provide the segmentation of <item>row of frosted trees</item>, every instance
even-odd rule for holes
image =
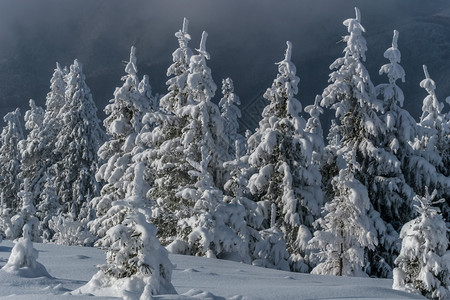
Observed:
[[[329,85],[313,104],[305,107],[295,98],[300,80],[291,59],[292,44],[288,41],[284,59],[278,64],[278,74],[263,96],[269,102],[254,133],[238,134],[239,101],[230,78],[222,80],[222,97],[217,105],[212,101],[217,89],[207,65],[210,55],[206,49],[207,32],[203,32],[200,45],[195,54],[189,47],[188,21],[175,35],[180,45],[172,54],[173,63],[168,69],[168,92],[161,98],[152,93],[148,76],[138,77],[135,50],[132,46],[122,85],[115,90],[114,97],[106,107],[105,135],[99,125],[94,104],[78,60],[68,69],[57,66],[52,78],[45,111],[31,102],[24,119],[28,134],[24,139],[19,110],[5,115],[6,126],[1,134],[0,167],[2,200],[0,227],[4,238],[18,238],[24,224],[30,224],[32,239],[72,244],[93,245],[107,249],[107,262],[96,276],[119,279],[156,273],[169,282],[172,267],[168,261],[160,264],[149,258],[150,253],[161,252],[154,257],[165,257],[159,242],[173,253],[232,259],[260,266],[300,272],[352,276],[366,274],[381,277],[395,276],[395,286],[433,298],[445,298],[448,293],[449,273],[444,256],[448,248],[447,228],[439,209],[432,206],[434,199],[448,199],[437,203],[447,215],[450,195],[450,115],[442,113],[443,104],[435,97],[435,84],[424,65],[425,79],[419,84],[429,93],[423,103],[423,113],[418,124],[403,107],[404,96],[396,81],[405,79],[397,44],[398,32],[394,31],[392,46],[383,53],[389,62],[380,68],[380,75],[386,74],[389,82],[375,87],[363,64],[367,48],[358,8],[356,18],[343,21],[348,31],[344,55],[332,63]],[[320,118],[324,108],[335,110],[335,116],[325,145]],[[173,288],[166,282],[163,290],[167,292]],[[413,198],[419,203],[414,210]]]

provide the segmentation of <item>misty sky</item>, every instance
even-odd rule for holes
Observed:
[[[423,76],[422,64],[427,64],[432,78],[436,81],[440,101],[450,94],[450,87],[447,83],[450,75],[450,2],[443,0],[379,0],[375,1],[325,0],[165,0],[158,1],[143,0],[0,0],[0,114],[2,115],[18,106],[25,112],[28,101],[32,97],[40,105],[44,105],[55,63],[70,65],[76,57],[83,63],[88,83],[99,109],[99,117],[103,119],[102,109],[112,96],[114,88],[121,85],[120,78],[124,73],[123,61],[128,59],[130,46],[135,45],[137,49],[139,75],[149,74],[154,93],[166,93],[166,71],[171,62],[171,54],[178,45],[174,34],[181,26],[183,17],[190,19],[191,49],[198,48],[202,30],[209,32],[207,48],[211,55],[209,63],[214,79],[219,88],[214,101],[220,99],[221,78],[230,77],[234,80],[236,91],[243,103],[241,107],[252,122],[256,122],[254,103],[264,103],[257,100],[276,75],[277,69],[274,63],[283,60],[286,39],[293,42],[293,61],[296,65],[300,81],[298,98],[305,106],[313,102],[315,94],[321,94],[327,83],[330,65],[342,52],[344,44],[339,42],[347,32],[341,21],[354,16],[354,6],[358,6],[362,13],[362,23],[367,31],[365,35],[369,48],[366,65],[375,84],[388,80],[378,75],[379,67],[387,61],[383,58],[383,51],[390,46],[393,28],[400,31],[399,47],[402,53],[402,64],[406,71],[407,82],[401,86],[406,94],[405,106],[417,119],[425,93],[418,85]]]

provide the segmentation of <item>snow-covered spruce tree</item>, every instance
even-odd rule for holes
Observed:
[[[53,176],[49,172],[45,172],[43,180],[44,184],[39,196],[40,201],[36,205],[36,217],[40,220],[39,227],[40,235],[44,241],[51,241],[55,232],[50,228],[49,223],[54,217],[58,215],[61,210],[61,206],[59,202],[57,192],[54,183]]]
[[[436,189],[430,196],[426,186],[424,198],[418,195],[413,199],[419,204],[414,206],[419,216],[403,226],[400,236],[402,240],[402,248],[400,254],[395,261],[394,278],[393,288],[406,291],[411,293],[420,294],[430,299],[447,299],[450,294],[450,271],[444,257],[449,243],[446,235],[447,227],[438,208],[432,205],[445,201],[444,199],[437,201],[433,201],[437,195]]]
[[[223,121],[218,106],[210,101],[217,87],[211,77],[211,71],[206,64],[209,55],[206,51],[206,32],[204,32],[197,55],[192,55],[187,77],[187,86],[188,90],[186,104],[178,109],[174,114],[168,114],[163,112],[146,116],[150,120],[154,120],[159,125],[150,133],[141,135],[148,146],[153,142],[153,149],[143,152],[137,160],[141,159],[147,162],[154,178],[152,188],[147,197],[156,201],[156,206],[153,212],[155,224],[160,228],[159,237],[163,244],[171,243],[177,234],[177,224],[178,220],[189,216],[193,203],[183,203],[182,199],[175,196],[178,191],[185,188],[194,187],[196,180],[187,173],[194,168],[189,164],[188,159],[197,162],[201,161],[201,147],[206,147],[208,152],[212,154],[209,171],[212,176],[216,187],[222,186],[223,162],[228,160],[228,155],[223,147]]]
[[[56,63],[56,67],[50,81],[50,91],[47,93],[45,106],[46,105],[43,123],[43,129],[40,133],[40,138],[42,142],[42,156],[45,157],[46,169],[54,175],[54,170],[50,170],[61,158],[54,152],[57,135],[61,131],[63,124],[62,116],[60,112],[66,101],[65,98],[66,83],[65,79],[67,75],[67,68],[62,69],[58,62]]]
[[[21,120],[21,115],[18,107],[15,111],[7,113],[3,118],[6,125],[3,129],[0,138],[1,145],[0,148],[0,193],[2,193],[7,207],[11,208],[11,213],[14,214],[20,211],[21,202],[17,195],[20,190],[20,184],[21,182],[18,176],[20,169],[20,165],[21,159],[18,147],[19,142],[23,139],[23,130]]]
[[[105,183],[99,196],[92,199],[91,205],[96,211],[98,217],[89,224],[90,230],[99,237],[103,237],[108,229],[115,224],[102,224],[102,218],[111,206],[112,201],[124,198],[129,183],[133,180],[134,172],[126,172],[132,163],[132,152],[136,144],[136,138],[138,133],[142,127],[142,120],[143,116],[154,104],[150,102],[151,98],[151,88],[148,83],[148,78],[143,81],[141,86],[142,92],[139,89],[139,83],[136,64],[135,47],[131,47],[130,59],[125,68],[126,75],[122,77],[123,85],[115,89],[114,97],[105,108],[106,117],[103,123],[109,138],[98,150],[98,156],[106,163],[102,164],[96,174],[96,178],[98,182],[104,181]]]
[[[192,50],[187,46],[191,38],[188,32],[188,26],[189,22],[188,19],[184,18],[183,23],[183,28],[175,33],[179,43],[179,47],[172,53],[173,63],[167,70],[167,76],[174,76],[166,82],[169,92],[160,99],[160,106],[167,112],[175,113],[178,109],[182,107],[187,103],[188,93],[187,80],[188,72]]]
[[[246,253],[242,256],[242,261],[249,263],[254,260],[255,246],[257,242],[261,240],[261,236],[258,231],[263,229],[262,225],[264,218],[260,208],[253,200],[249,199],[250,195],[248,188],[248,177],[246,173],[249,169],[247,160],[249,156],[240,156],[241,150],[246,148],[243,141],[237,140],[235,143],[235,159],[224,163],[224,168],[227,172],[229,178],[224,186],[224,202],[228,203],[230,214],[231,212],[232,226],[233,230],[238,233],[245,245]]]
[[[260,231],[260,239],[255,243],[254,254],[256,259],[252,261],[253,265],[261,267],[270,268],[289,271],[290,267],[288,262],[289,254],[286,249],[286,244],[283,233],[276,225],[276,217],[277,215],[275,203],[271,203],[271,213],[270,228]]]
[[[8,208],[4,200],[3,194],[1,194],[0,197],[0,240],[5,238],[9,239],[13,238],[13,226],[11,220],[10,208]]]
[[[24,181],[23,188],[18,194],[18,198],[22,201],[21,209],[18,214],[17,214],[11,218],[13,229],[13,234],[12,238],[18,238],[22,236],[26,237],[27,236],[33,241],[37,242],[41,242],[43,240],[40,238],[39,225],[39,220],[35,217],[36,211],[34,204],[35,197],[29,189],[29,182],[27,178]],[[23,232],[24,225],[28,225],[28,233]]]
[[[384,141],[384,146],[387,151],[395,155],[400,163],[403,173],[410,177],[409,173],[413,171],[407,167],[408,163],[412,160],[414,160],[415,154],[410,144],[414,139],[418,131],[415,121],[409,113],[402,108],[404,100],[404,95],[401,89],[396,83],[397,80],[405,81],[405,74],[404,69],[400,66],[401,55],[397,45],[399,32],[394,30],[392,46],[385,51],[384,57],[389,59],[389,63],[382,66],[379,73],[388,75],[389,83],[381,84],[376,87],[377,94],[383,97],[384,103],[384,110],[383,119],[386,126],[386,131]],[[402,225],[412,218],[413,213],[411,203],[414,192],[402,174],[396,174],[397,180],[396,184],[391,187],[392,190],[383,208],[379,205],[378,210],[383,218],[387,218],[396,230],[400,230]],[[421,169],[415,169],[414,173]]]
[[[21,172],[19,173],[19,177],[23,182],[26,178],[28,181],[28,188],[36,204],[39,203],[39,195],[43,185],[43,179],[46,169],[46,157],[43,157],[43,146],[41,133],[43,129],[44,110],[40,107],[36,105],[34,101],[30,99],[29,103],[30,109],[25,114],[24,118],[25,124],[25,128],[29,131],[26,139],[19,142],[19,150],[21,154]]]
[[[355,7],[356,17],[343,21],[350,34],[343,38],[347,44],[344,50],[344,57],[339,58],[329,67],[336,70],[330,74],[330,85],[323,91],[321,105],[334,109],[339,120],[337,127],[342,138],[336,155],[341,155],[351,149],[356,149],[356,158],[360,168],[353,170],[355,178],[367,187],[372,206],[368,212],[377,231],[378,245],[376,251],[369,251],[369,265],[366,270],[370,275],[389,276],[393,263],[392,258],[399,249],[395,243],[399,235],[390,223],[400,218],[402,212],[390,207],[394,205],[398,208],[404,205],[398,201],[409,201],[406,193],[401,185],[402,179],[401,163],[389,148],[385,150],[385,140],[386,126],[377,114],[377,111],[383,111],[383,102],[377,99],[374,87],[367,70],[363,64],[367,48],[363,33],[365,29],[360,23],[361,19],[359,9]],[[397,215],[392,217],[392,213]]]
[[[141,122],[137,125],[144,126],[143,122],[143,118],[145,115],[145,113],[159,111],[159,102],[160,98],[159,94],[157,94],[153,95],[152,90],[152,88],[149,82],[149,76],[145,74],[140,82],[138,86],[138,90],[140,94],[142,99],[141,102],[146,105],[145,106],[146,108],[144,113],[141,113],[140,118]],[[142,129],[141,127],[137,126],[136,127],[137,132],[141,131]],[[149,128],[152,129],[154,128]]]
[[[241,118],[241,112],[238,106],[241,104],[239,97],[234,93],[234,87],[233,82],[231,78],[227,78],[222,80],[222,94],[223,96],[219,103],[219,107],[221,108],[221,114],[225,122],[224,133],[225,138],[224,139],[225,144],[224,146],[231,157],[235,156],[235,150],[242,151],[241,149],[235,149],[235,141],[242,140],[245,138],[242,135],[238,133],[239,125],[238,119]]]
[[[169,247],[170,252],[177,253],[213,257],[227,257],[227,255],[238,255],[245,258],[247,254],[247,246],[239,235],[239,230],[247,228],[241,228],[243,219],[239,218],[245,210],[245,208],[230,204],[224,203],[222,191],[214,185],[213,178],[209,172],[208,167],[212,157],[206,146],[201,146],[202,158],[200,162],[193,161],[188,158],[187,159],[194,170],[189,170],[189,175],[197,179],[194,187],[187,187],[180,190],[177,194],[190,208],[191,212],[189,212],[187,217],[182,219],[178,223],[178,238]]]
[[[365,250],[368,249],[374,250],[377,243],[376,233],[373,227],[372,220],[368,217],[368,212],[371,205],[366,187],[353,176],[360,167],[356,159],[356,149],[347,152],[343,155],[347,165],[346,169],[341,169],[338,176],[333,179],[332,184],[334,192],[334,198],[324,206],[324,216],[315,222],[321,228],[314,233],[314,237],[309,242],[309,247],[320,251],[314,254],[319,258],[320,263],[310,273],[317,274],[344,276],[364,276],[363,268],[366,264],[365,257]]]
[[[267,89],[264,97],[271,102],[265,108],[262,114],[263,118],[255,132],[249,139],[249,165],[256,171],[249,180],[249,189],[257,200],[277,204],[277,225],[285,236],[287,249],[290,254],[291,270],[309,272],[306,244],[311,235],[310,231],[312,224],[319,216],[322,205],[321,176],[317,168],[312,162],[312,145],[305,131],[306,122],[299,114],[302,108],[301,103],[294,97],[297,92],[299,79],[296,75],[296,68],[291,59],[292,44],[288,41],[284,60],[278,63],[278,74],[271,87]]]
[[[212,78],[210,69],[205,62],[210,59],[210,55],[206,50],[206,41],[208,35],[204,30],[200,44],[200,49],[195,50],[199,53],[192,56],[190,61],[187,82],[189,90],[187,106],[181,107],[177,113],[180,117],[185,119],[186,122],[182,131],[181,142],[184,148],[183,152],[185,157],[195,161],[201,161],[201,147],[207,147],[207,151],[211,153],[211,159],[209,167],[216,186],[223,186],[222,175],[223,162],[230,160],[231,158],[222,145],[224,144],[224,120],[221,115],[218,106],[214,103],[211,100],[215,93],[217,87]]]
[[[60,201],[63,206],[63,213],[71,212],[76,220],[81,220],[89,216],[79,215],[82,207],[87,205],[87,198],[89,194],[92,198],[99,194],[99,184],[95,179],[95,173],[97,170],[98,159],[97,152],[99,145],[104,138],[104,134],[100,126],[96,113],[97,109],[91,95],[90,90],[85,82],[85,76],[82,70],[82,66],[77,59],[70,67],[70,71],[67,77],[67,85],[65,93],[65,102],[58,116],[62,120],[63,125],[57,135],[54,152],[56,156],[61,158],[54,167],[55,173],[55,185]]]
[[[172,53],[173,63],[167,70],[168,77],[174,75],[166,83],[168,87],[168,93],[160,99],[159,108],[146,114],[143,119],[143,128],[136,138],[136,147],[133,161],[145,162],[146,166],[145,180],[152,187],[148,193],[147,198],[153,200],[149,203],[152,207],[153,218],[152,222],[159,228],[158,237],[164,246],[173,241],[176,236],[176,225],[179,218],[177,214],[178,210],[182,209],[178,199],[175,195],[179,186],[185,186],[194,182],[187,173],[188,169],[184,156],[181,141],[182,130],[187,122],[178,114],[179,108],[187,103],[188,92],[187,79],[190,59],[192,52],[188,45],[191,36],[187,33],[188,25],[188,20],[184,18],[183,29],[176,33],[180,47]]]
[[[313,163],[320,169],[322,164],[324,152],[324,142],[323,131],[321,123],[319,118],[322,113],[323,115],[323,110],[320,106],[321,96],[317,94],[314,104],[305,107],[305,112],[311,115],[306,124],[305,131],[310,134],[308,136],[312,145],[313,153]]]
[[[423,100],[422,113],[419,124],[422,131],[415,141],[413,147],[424,160],[411,160],[409,167],[411,184],[415,189],[416,194],[421,195],[425,194],[424,188],[436,189],[438,193],[437,197],[450,198],[450,177],[443,161],[443,157],[448,149],[448,137],[450,128],[446,126],[445,115],[442,111],[444,105],[437,98],[435,93],[436,83],[430,78],[426,65],[423,66],[425,75],[425,79],[420,82],[420,86],[426,90],[428,94]],[[448,203],[444,202],[441,207],[443,214],[449,215],[450,211]]]
[[[320,171],[322,176],[322,187],[324,195],[324,202],[328,202],[334,197],[333,193],[332,180],[339,172],[340,168],[345,168],[345,166],[342,166],[342,157],[338,153],[341,147],[341,138],[338,125],[337,126],[336,120],[332,119],[331,123],[327,137],[327,144],[324,148],[323,154],[322,158]]]
[[[86,285],[77,290],[82,293],[94,293],[98,292],[102,295],[119,296],[129,299],[152,299],[152,296],[160,294],[177,294],[171,282],[171,275],[174,268],[168,257],[168,251],[161,246],[156,236],[156,227],[147,221],[151,216],[151,211],[147,207],[143,190],[145,165],[139,162],[135,167],[135,173],[132,185],[132,191],[126,198],[114,201],[111,208],[107,213],[111,216],[115,215],[118,221],[113,227],[109,229],[103,238],[109,246],[106,256],[106,264],[101,266],[99,270]]]

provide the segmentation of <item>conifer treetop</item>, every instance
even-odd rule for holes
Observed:
[[[440,114],[444,105],[438,101],[435,93],[436,85],[433,79],[431,79],[426,65],[423,65],[424,75],[425,73],[425,78],[420,83],[420,87],[424,88],[428,92],[428,96],[424,97],[422,109],[423,113],[421,117],[421,124],[428,126],[432,128],[440,125],[436,123],[436,119],[441,118]]]
[[[175,35],[178,39],[180,47],[182,48],[187,47],[188,42],[191,40],[191,36],[189,35],[188,30],[189,20],[186,18],[184,18],[183,21],[183,25],[182,29],[175,33]]]
[[[346,55],[351,53],[354,56],[360,57],[364,62],[366,58],[365,53],[367,50],[366,40],[362,38],[362,33],[365,32],[365,28],[361,24],[361,16],[360,11],[356,6],[355,9],[356,19],[350,18],[345,20],[343,23],[347,28],[350,35],[344,37],[344,42],[347,42],[347,46],[344,52],[346,52]]]
[[[134,85],[138,85],[138,83],[137,72],[138,72],[136,64],[137,59],[135,54],[136,48],[135,46],[132,46],[130,52],[130,58],[125,68],[125,72],[130,75],[135,80]]]
[[[390,84],[394,84],[399,78],[403,82],[405,82],[405,72],[399,63],[401,62],[401,54],[398,48],[398,42],[399,32],[396,30],[394,30],[392,45],[392,47],[388,48],[384,53],[384,57],[390,61],[390,63],[383,65],[380,69],[379,73],[381,76],[384,72],[388,76]],[[402,105],[403,100],[400,104]]]
[[[432,206],[434,205],[445,202],[445,199],[433,200],[435,199],[437,194],[437,190],[436,189],[432,192],[431,196],[429,193],[427,185],[425,188],[425,193],[424,197],[417,195],[413,198],[417,203],[418,204],[414,204],[414,206],[416,210],[420,215],[428,217],[435,215],[440,212],[440,208]]]
[[[210,54],[207,52],[206,47],[206,43],[208,35],[208,34],[205,30],[204,32],[203,30],[200,44],[200,48],[195,50],[197,51],[201,54],[208,60],[210,59]]]

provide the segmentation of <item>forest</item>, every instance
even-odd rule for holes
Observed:
[[[386,41],[385,64],[379,68],[386,81],[375,87],[365,66],[367,47],[359,9],[355,8],[356,16],[343,22],[347,32],[342,41],[342,55],[331,64],[328,85],[312,104],[304,107],[296,97],[302,85],[291,57],[294,46],[288,40],[272,84],[263,94],[267,102],[256,130],[239,131],[240,103],[231,78],[222,79],[220,96],[207,63],[211,55],[206,48],[208,34],[203,32],[199,48],[192,50],[189,46],[188,20],[184,19],[182,28],[174,34],[180,46],[172,53],[173,62],[167,69],[167,93],[160,95],[153,92],[148,75],[138,76],[136,48],[132,46],[122,79],[123,84],[114,91],[114,97],[104,109],[106,116],[102,126],[80,62],[76,60],[67,68],[56,63],[44,109],[31,100],[23,118],[19,109],[4,115],[5,126],[0,137],[0,239],[38,242],[99,247],[106,250],[106,261],[89,284],[113,285],[116,280],[137,278],[142,281],[142,294],[154,295],[174,292],[170,279],[173,268],[167,253],[181,254],[239,261],[257,266],[304,273],[343,276],[369,276],[395,279],[393,288],[423,295],[431,299],[446,299],[450,294],[450,271],[445,256],[448,251],[450,182],[450,116],[435,94],[436,86],[425,65],[421,87],[425,90],[421,116],[418,122],[402,107],[406,97],[397,83],[406,81],[398,46],[399,32],[394,29],[392,41]],[[320,118],[326,109],[334,111],[334,118],[325,138]]]

